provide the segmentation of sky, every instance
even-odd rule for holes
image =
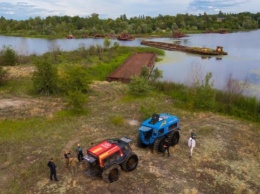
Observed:
[[[100,19],[109,19],[107,18],[115,19],[124,14],[129,18],[131,17],[146,16],[156,17],[159,15],[169,15],[174,16],[177,14],[192,14],[196,15],[205,13],[210,14],[217,14],[220,10],[224,13],[233,13],[248,12],[255,13],[260,12],[260,0],[17,0],[0,0],[0,15],[8,19],[21,20],[25,20],[31,17],[33,18],[38,16],[45,19],[48,16],[65,16],[63,15],[72,16],[89,17],[93,13],[98,14]]]

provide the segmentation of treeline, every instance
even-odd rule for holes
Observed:
[[[228,13],[224,13],[220,11],[218,14],[209,15],[206,13],[197,15],[185,14],[177,14],[176,16],[164,15],[158,15],[157,17],[143,16],[129,18],[124,14],[115,19],[100,19],[98,14],[94,13],[87,17],[82,17],[76,16],[72,17],[68,16],[49,16],[45,18],[37,17],[26,20],[17,21],[12,19],[6,19],[3,17],[0,18],[0,33],[4,35],[31,36],[63,37],[69,34],[72,34],[77,37],[93,36],[97,34],[102,35],[109,35],[125,33],[138,35],[161,34],[171,34],[172,30],[177,30],[185,32],[205,32],[221,30],[225,29],[227,31],[243,30],[258,29],[260,22],[260,12],[256,13],[244,12],[236,14]]]

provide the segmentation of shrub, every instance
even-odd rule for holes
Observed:
[[[75,65],[73,66],[67,66],[67,67],[64,73],[61,78],[61,87],[62,91],[66,93],[69,91],[78,91],[82,93],[87,93],[89,89],[89,85],[91,82],[92,81],[88,78],[90,77],[88,73],[84,67],[79,65]]]
[[[139,96],[145,95],[152,90],[152,88],[149,84],[147,80],[143,77],[134,76],[128,86],[129,86],[130,93],[134,95]]]
[[[48,95],[53,94],[58,92],[58,86],[57,88],[58,83],[58,79],[57,68],[53,65],[46,59],[47,60],[42,61],[38,61],[36,64],[36,70],[33,75],[33,85],[34,89],[37,94],[41,94]]]
[[[6,72],[0,65],[0,85],[2,85],[3,84],[6,73]]]
[[[5,46],[4,44],[3,49],[0,53],[0,62],[2,66],[15,66],[18,62],[18,57],[16,53],[10,46]]]
[[[84,111],[84,104],[86,103],[87,99],[86,95],[80,91],[79,90],[76,90],[72,91],[68,91],[67,94],[68,107],[72,110],[77,113],[83,113]]]

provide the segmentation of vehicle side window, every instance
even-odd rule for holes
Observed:
[[[127,145],[125,145],[122,150],[125,152],[125,151],[129,150],[129,146]]]
[[[112,155],[111,155],[108,157],[104,159],[103,160],[104,166],[107,166],[114,162],[116,160],[120,158],[121,156],[119,151],[117,152]]]
[[[121,158],[120,152],[119,151],[114,154],[115,156],[116,161],[117,159]]]
[[[177,127],[177,122],[169,126],[169,129],[170,131]]]
[[[108,166],[110,164],[110,160],[109,157],[104,159],[103,158],[103,162],[104,166]]]
[[[164,129],[160,129],[158,132],[158,135],[162,135],[164,133]]]

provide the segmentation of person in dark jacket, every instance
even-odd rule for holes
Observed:
[[[164,150],[163,151],[163,157],[165,153],[165,152],[166,150],[168,154],[168,158],[170,156],[169,149],[169,143],[168,138],[166,138],[163,143]]]
[[[57,179],[56,170],[56,166],[54,162],[53,163],[53,158],[51,158],[47,165],[50,169],[50,180],[53,180],[53,177],[55,181],[60,181]]]
[[[80,163],[83,158],[83,152],[81,147],[79,143],[78,146],[76,150],[77,152],[78,160]]]

